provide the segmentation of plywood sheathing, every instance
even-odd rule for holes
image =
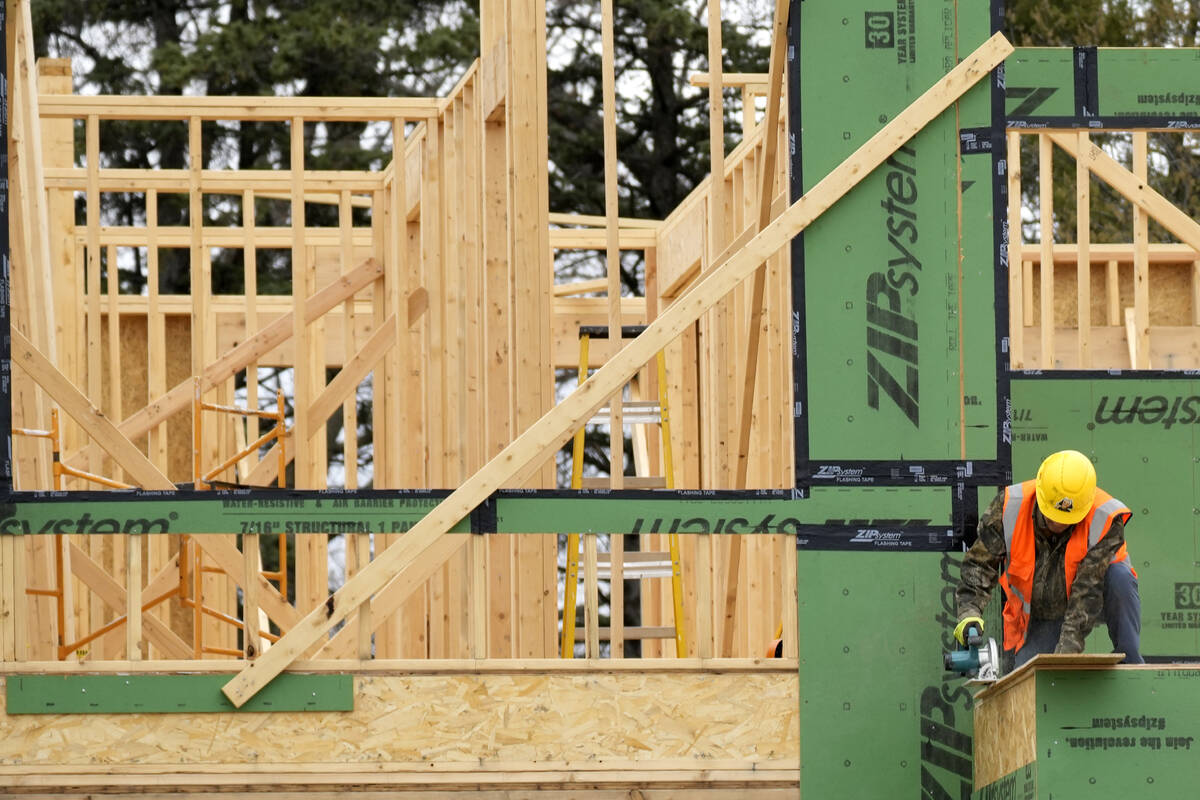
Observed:
[[[362,780],[368,783],[403,783],[454,770],[475,772],[477,783],[492,782],[482,774],[524,770],[571,772],[582,769],[719,773],[723,769],[758,770],[782,780],[799,780],[798,677],[794,671],[709,673],[669,672],[648,673],[631,671],[604,673],[356,675],[354,711],[342,713],[217,713],[194,715],[0,715],[0,780],[18,785],[52,787],[65,775],[88,775],[95,784],[155,783],[157,773],[208,773],[210,783],[285,782],[284,775]]]
[[[982,787],[1036,760],[1036,718],[1035,697],[1036,681],[1035,674],[1032,670],[1012,678],[993,692],[976,700],[974,713],[975,769],[975,786]]]

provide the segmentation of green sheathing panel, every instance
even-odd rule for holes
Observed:
[[[1006,92],[1005,114],[1022,125],[1097,124],[1101,119],[1106,127],[1119,127],[1121,119],[1195,121],[1200,117],[1200,87],[1194,78],[1200,68],[1200,50],[1193,48],[1091,48],[1076,50],[1069,48],[1018,48],[1005,62]],[[1088,108],[1088,117],[1080,114],[1081,108]]]
[[[1018,48],[1005,61],[1006,102],[1005,111],[1007,117],[1073,117],[1076,111],[1075,90],[1074,53],[1071,48]]]
[[[959,275],[959,132],[954,109],[937,118],[804,232],[805,352],[809,391],[805,416],[810,460],[828,462],[962,459],[961,407],[964,394],[973,398],[970,423],[967,459],[995,458],[995,396],[994,257],[991,214],[991,156],[972,155],[962,179],[976,182],[964,207],[962,234],[973,237]],[[917,3],[901,0],[895,3],[804,3],[801,30],[801,167],[807,190],[942,76],[988,36],[988,4]],[[989,124],[989,86],[975,86],[960,110],[963,128]],[[959,317],[972,321],[962,329],[971,363],[967,382],[961,381]]]
[[[705,499],[703,491],[686,500],[590,497],[564,498],[501,498],[497,504],[497,530],[502,533],[534,532],[557,533],[634,533],[657,532],[702,533],[798,533],[804,525],[849,525],[882,521],[892,526],[905,525],[930,526],[951,524],[951,494],[949,488],[814,488],[808,498],[786,499]]]
[[[942,671],[943,648],[949,646],[953,624],[953,588],[958,579],[960,555],[949,553],[849,553],[801,551],[798,560],[801,715],[801,798],[837,798],[966,797],[973,781],[971,695],[963,680]]]
[[[1200,775],[1200,670],[1149,670],[1039,671],[1037,675],[1037,782],[1040,799],[1063,800],[1102,798],[1195,798]]]
[[[1193,378],[1167,379],[1099,378],[1055,379],[1014,377],[1012,382],[1013,410],[1013,469],[1017,480],[1034,476],[1042,458],[1065,447],[1082,451],[1095,461],[1100,486],[1127,504],[1135,514],[1127,529],[1127,544],[1138,576],[1142,605],[1142,654],[1148,656],[1200,656],[1200,496],[1200,384]],[[1095,631],[1089,639],[1089,651],[1112,651],[1105,631]]]
[[[1200,49],[1103,48],[1098,50],[1098,84],[1101,90],[1099,111],[1102,116],[1127,116],[1134,117],[1165,116],[1174,118],[1200,116]]]
[[[278,534],[379,532],[386,533],[407,531],[441,501],[441,497],[363,497],[331,495],[323,498],[216,497],[212,499],[176,500],[139,499],[135,502],[116,500],[22,502],[6,505],[0,522],[0,534],[99,533],[247,533]],[[453,528],[453,532],[470,531],[469,521],[464,520]]]
[[[961,197],[963,222],[961,284],[964,303],[964,314],[952,316],[949,320],[962,325],[962,404],[966,451],[972,459],[993,460],[997,459],[997,392],[995,278],[996,271],[993,226],[992,159],[984,154],[961,158],[963,191]],[[947,350],[957,346],[956,333],[948,324],[945,333]],[[951,443],[949,457],[957,458],[960,451]],[[956,414],[957,407],[949,410]]]
[[[322,711],[349,711],[353,709],[353,683],[351,675],[316,675],[280,674],[240,708],[234,706],[220,690],[234,675],[226,674],[150,675],[27,675],[6,677],[6,711],[10,714],[167,713]]]

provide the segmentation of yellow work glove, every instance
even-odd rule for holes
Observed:
[[[978,616],[968,616],[959,621],[954,631],[954,637],[959,644],[965,646],[975,644],[982,640],[982,635],[984,631],[984,622],[982,618]]]

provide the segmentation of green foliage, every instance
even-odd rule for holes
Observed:
[[[616,118],[620,215],[663,220],[709,173],[708,90],[688,85],[691,73],[708,71],[707,17],[705,3],[647,0],[614,3],[614,68],[618,89]],[[551,177],[550,210],[603,215],[605,210],[602,87],[599,3],[550,0],[547,5],[547,37],[551,45],[548,81]],[[770,18],[745,25],[722,24],[725,71],[765,72],[770,48],[758,42],[755,33],[770,26]],[[736,141],[730,132],[740,129],[740,94],[728,91],[725,98],[726,150]],[[622,281],[630,292],[641,295],[640,261],[630,258],[623,264]],[[602,274],[603,266],[585,259],[577,268],[580,273]]]

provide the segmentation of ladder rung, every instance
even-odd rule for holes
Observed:
[[[647,627],[631,627],[627,626],[624,630],[626,640],[665,639],[673,639],[675,635],[675,629],[669,626]],[[598,627],[599,639],[605,642],[611,638],[611,629],[606,626]],[[581,626],[576,628],[576,641],[584,641],[585,632]]]
[[[664,476],[624,476],[623,481],[624,489],[657,489],[666,488],[666,481]],[[611,479],[607,477],[586,477],[581,479],[582,489],[601,490],[611,488]]]
[[[624,554],[623,563],[623,576],[627,579],[668,578],[672,576],[672,564],[669,553],[648,552],[632,551]],[[611,579],[611,553],[603,552],[597,554],[597,561],[598,579]]]
[[[620,405],[624,424],[657,424],[661,422],[661,409],[659,401],[625,401]],[[592,424],[607,424],[610,420],[610,407],[606,405],[601,407],[591,419]]]

